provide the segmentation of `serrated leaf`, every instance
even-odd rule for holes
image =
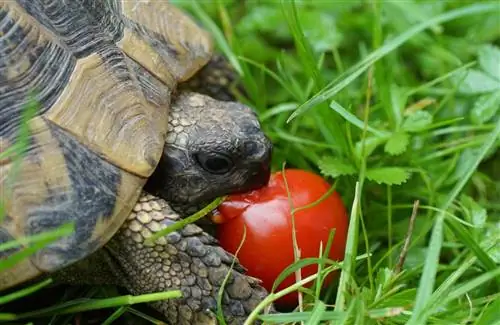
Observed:
[[[496,91],[489,94],[481,95],[476,101],[470,113],[470,118],[473,123],[477,125],[483,124],[492,119],[496,115],[500,108],[500,91]]]
[[[433,116],[429,113],[426,111],[416,111],[405,119],[402,126],[403,130],[410,132],[417,132],[424,129],[430,125],[431,124],[433,120]]]
[[[385,152],[386,152],[391,155],[398,155],[406,151],[409,141],[409,137],[407,133],[401,132],[396,132],[391,136],[387,142],[384,147]]]
[[[380,184],[396,185],[400,185],[406,182],[410,176],[409,172],[403,168],[397,167],[382,167],[380,168],[368,169],[366,173],[366,178],[370,180]]]
[[[496,46],[487,44],[489,45],[482,45],[478,51],[479,62],[482,69],[486,73],[496,79],[500,81],[500,48]]]
[[[462,94],[470,95],[474,95],[488,93],[493,91],[500,90],[500,81],[479,70],[474,69],[470,69],[461,73],[457,73],[454,77],[451,78],[455,85],[458,85],[458,92]]]
[[[346,161],[339,158],[329,157],[325,157],[318,162],[318,166],[321,172],[325,176],[329,176],[335,178],[339,176],[346,175],[351,175],[357,172],[356,168],[350,163]]]

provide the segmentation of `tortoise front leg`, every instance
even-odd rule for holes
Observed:
[[[223,313],[228,324],[241,324],[255,307],[268,293],[260,285],[258,280],[244,275],[239,264],[235,262],[235,269],[230,270],[234,257],[219,247],[217,241],[196,225],[191,224],[180,230],[160,239],[154,244],[146,244],[145,239],[155,232],[179,220],[179,216],[169,206],[166,201],[149,195],[144,195],[126,222],[105,248],[116,262],[112,268],[122,279],[122,283],[132,294],[141,294],[176,289],[181,289],[184,298],[157,302],[151,305],[165,315],[171,324],[213,324],[216,310],[217,295],[227,273],[232,272],[226,284],[222,301]]]

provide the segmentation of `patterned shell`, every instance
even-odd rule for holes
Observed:
[[[189,78],[210,60],[213,45],[207,33],[199,28],[191,19],[166,1],[93,0],[0,0],[0,202],[3,212],[0,218],[0,244],[49,231],[72,221],[75,229],[72,234],[49,244],[9,270],[0,272],[0,290],[33,278],[42,273],[54,271],[87,256],[105,244],[124,222],[139,196],[145,182],[159,161],[167,131],[167,117],[171,95],[178,83]],[[30,247],[25,240],[23,245],[0,251],[0,260],[14,257],[16,252]],[[20,155],[6,155],[15,148],[25,149]],[[36,108],[30,116],[28,106]]]

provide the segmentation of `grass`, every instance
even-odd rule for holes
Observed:
[[[246,322],[250,325],[267,303],[340,267],[342,271],[338,283],[323,296],[316,290],[302,290],[304,299],[303,310],[260,317],[270,323],[337,324],[500,324],[497,314],[500,303],[500,98],[500,7],[497,2],[477,1],[227,1],[173,1],[199,20],[215,37],[218,48],[231,62],[239,74],[246,92],[237,98],[254,108],[260,116],[264,130],[271,137],[274,146],[273,169],[278,171],[284,165],[316,171],[332,182],[351,212],[346,258],[340,265],[324,263],[320,272],[280,292],[272,292]],[[134,299],[112,300],[95,288],[86,294],[102,298],[81,311],[108,306],[109,300],[117,307],[105,323],[110,324],[124,313],[130,312],[154,323],[160,322],[130,307]],[[299,260],[286,271],[291,274],[302,265],[324,261],[319,258]],[[58,317],[51,324],[63,324],[66,318]],[[409,222],[418,200],[414,223]],[[0,302],[10,299],[6,296],[0,296]],[[51,314],[65,314],[59,309]]]

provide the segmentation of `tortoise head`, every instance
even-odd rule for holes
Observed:
[[[169,124],[167,138],[162,157],[155,171],[144,188],[149,192],[165,199],[180,213],[191,213],[204,206],[217,197],[229,194],[249,191],[267,184],[270,176],[270,164],[272,145],[261,129],[256,115],[248,106],[235,102],[219,101],[207,96],[190,92],[184,92],[179,95],[172,104],[169,116]]]

